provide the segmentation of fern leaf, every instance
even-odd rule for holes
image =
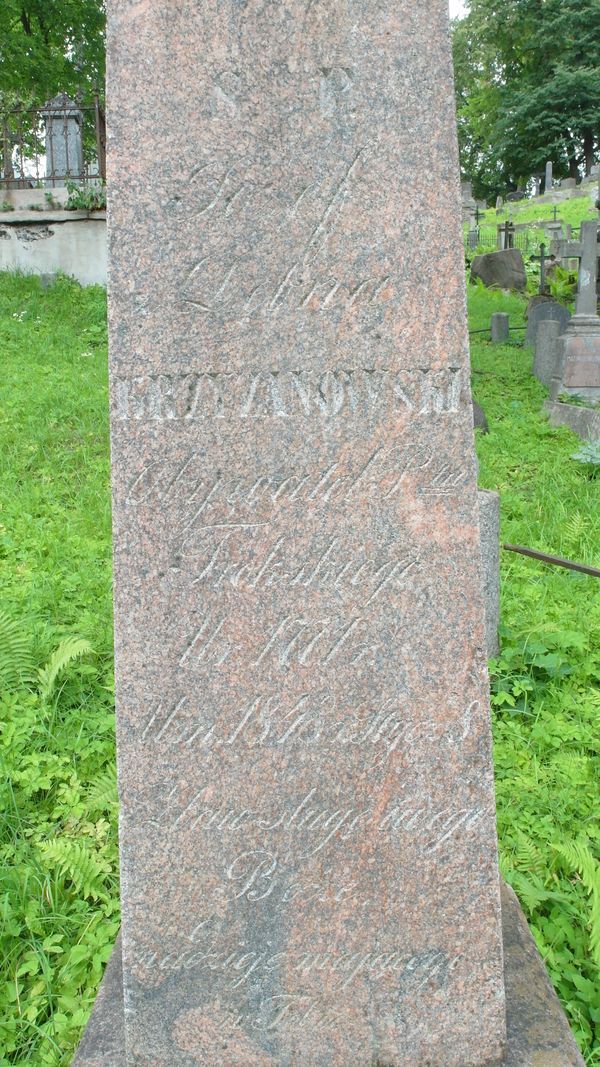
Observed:
[[[52,655],[47,664],[39,673],[40,694],[44,700],[48,700],[52,692],[59,673],[69,665],[72,661],[81,656],[90,654],[92,650],[90,643],[83,638],[71,637],[63,640]]]
[[[543,854],[524,832],[518,831],[518,841],[515,853],[515,866],[519,871],[533,873],[537,875],[543,875],[546,869],[546,860]]]
[[[42,853],[47,863],[58,871],[60,875],[70,880],[81,895],[97,900],[107,900],[108,896],[104,883],[105,876],[108,872],[107,867],[97,859],[86,845],[69,839],[62,838],[42,845]]]
[[[118,802],[117,788],[116,767],[110,766],[93,780],[88,791],[86,799],[87,803],[86,806],[89,813],[110,811]]]
[[[579,875],[581,882],[591,898],[591,907],[589,924],[590,932],[590,951],[596,965],[600,967],[600,865],[596,860],[586,842],[579,840],[574,841],[554,843],[552,847],[566,862],[569,867]]]
[[[34,668],[31,647],[31,636],[24,628],[22,622],[12,619],[4,612],[0,611],[0,691],[10,691],[16,689],[20,685],[32,682],[34,677]]]

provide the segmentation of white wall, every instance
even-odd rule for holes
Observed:
[[[77,279],[82,285],[99,284],[106,285],[107,266],[106,220],[104,212],[89,216],[83,212],[15,212],[0,213],[0,270],[19,270],[26,273],[51,274],[60,271]]]

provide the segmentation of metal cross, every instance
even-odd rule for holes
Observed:
[[[541,243],[540,248],[540,255],[531,255],[531,259],[536,260],[540,259],[540,295],[544,294],[546,290],[546,247],[544,243]]]

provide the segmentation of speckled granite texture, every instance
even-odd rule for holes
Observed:
[[[126,1040],[130,1065],[148,1067],[205,1064],[322,1067],[472,1067],[501,1061],[505,1025],[499,899],[457,154],[446,0],[223,1],[109,0],[109,115],[111,407],[115,552],[115,599]]]
[[[507,1020],[507,1047],[502,1067],[584,1067],[584,1061],[577,1047],[560,1004],[549,982],[545,969],[514,893],[506,886],[502,888],[502,914]],[[90,1024],[73,1063],[73,1067],[125,1067],[122,985],[120,976],[121,954],[119,941],[109,964]],[[227,1060],[222,1060],[220,1066],[225,1067]]]

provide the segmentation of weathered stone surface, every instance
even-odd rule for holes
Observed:
[[[275,4],[177,5],[110,0],[109,17],[111,392],[124,980],[128,1058],[137,1067],[206,1064],[319,1067],[495,1064],[502,1056],[505,1024],[481,567],[464,293],[457,150],[446,0],[301,5],[289,0]]]
[[[484,490],[478,490],[484,588],[487,656],[491,658],[497,655],[499,650],[498,632],[500,617],[500,497],[498,493]]]
[[[559,339],[561,332],[561,323],[553,319],[543,319],[538,323],[533,366],[533,374],[545,385],[549,387],[558,370],[560,355]]]
[[[559,335],[564,332],[571,318],[569,310],[563,305],[551,299],[544,299],[534,304],[530,303],[528,310],[527,327],[525,338],[525,343],[532,346],[536,344],[538,328],[541,322],[551,320],[559,324]]]
[[[508,314],[504,313],[494,313],[491,317],[491,339],[493,343],[504,343],[509,340],[510,319]]]
[[[517,249],[505,249],[475,257],[471,269],[471,280],[481,279],[486,286],[490,288],[524,291],[526,287],[526,273],[522,253]]]
[[[72,1062],[72,1067],[126,1067],[123,991],[122,952],[120,935],[105,971],[91,1016],[83,1037]]]
[[[571,1032],[561,1006],[552,987],[514,892],[506,885],[502,886],[502,916],[504,955],[504,967],[507,1009],[507,1049],[503,1067],[585,1067],[583,1059]]]
[[[514,892],[508,886],[502,885],[502,919],[507,1021],[507,1048],[501,1067],[584,1067],[584,1061],[575,1042],[562,1008],[551,985]],[[108,967],[89,1028],[73,1062],[73,1067],[125,1067],[124,1033],[122,988],[118,975],[121,964],[120,941]],[[222,1060],[223,1067],[229,1066]]]

